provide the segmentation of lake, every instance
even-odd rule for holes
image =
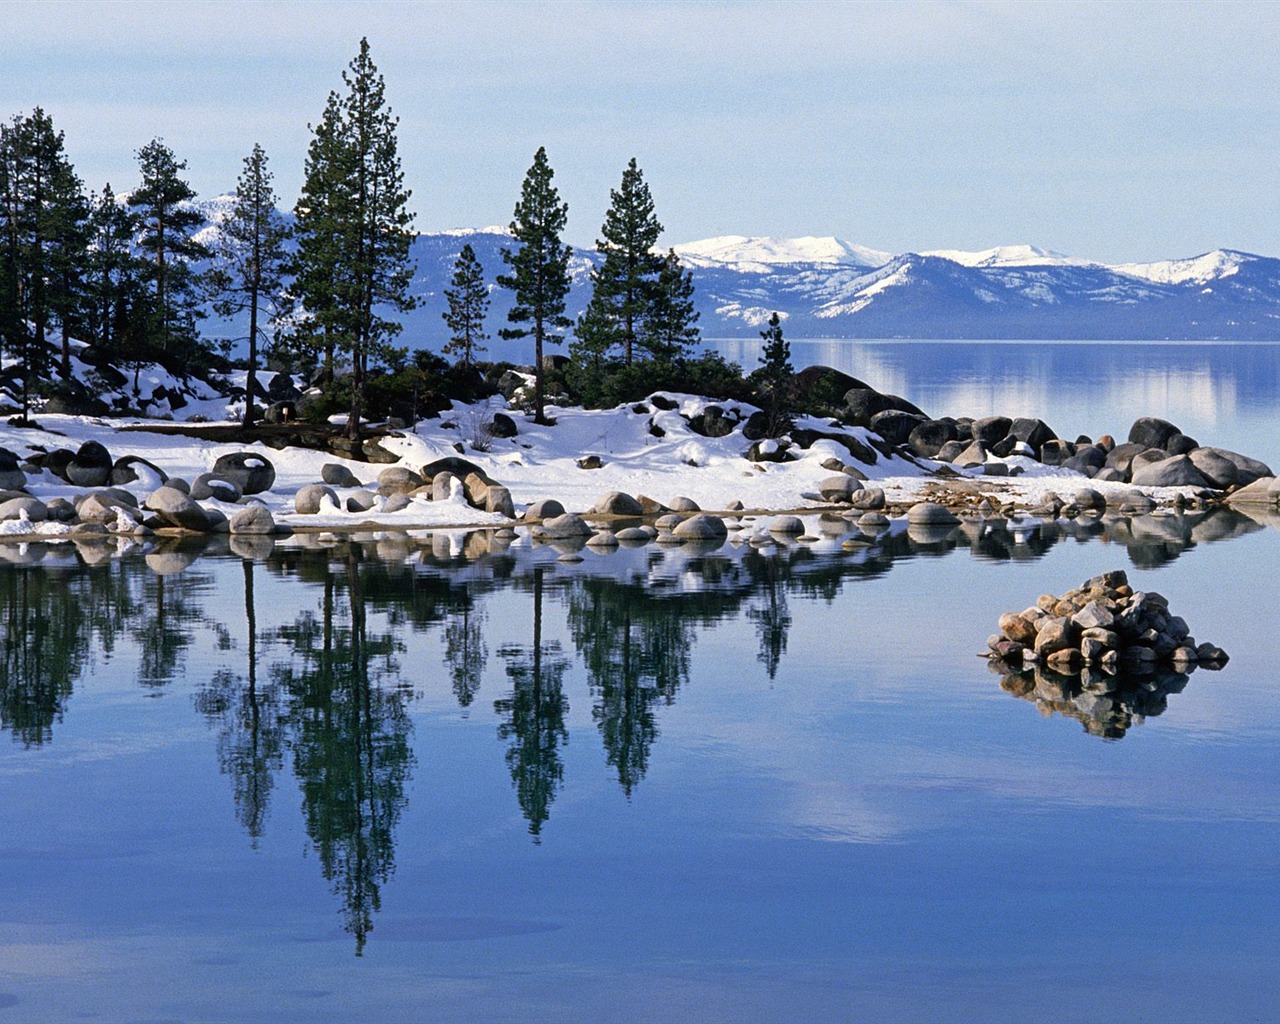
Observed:
[[[896,528],[846,549],[855,528],[837,516],[811,522],[815,542],[697,549],[649,545],[562,561],[563,547],[456,532],[219,540],[203,544],[0,545],[0,1022],[107,1021],[1237,1021],[1270,1019],[1279,1003],[1280,713],[1271,570],[1280,560],[1277,525],[1222,510],[1101,520],[990,522],[937,533]],[[1128,679],[1104,706],[1059,679],[1008,679],[979,657],[1000,616],[1110,569],[1125,569],[1135,589],[1160,591],[1196,634],[1232,654],[1222,671]],[[962,412],[924,368],[939,350],[884,343],[839,367],[941,412]],[[1264,394],[1242,370],[1221,433],[1244,444],[1266,421]],[[1110,389],[1081,413],[1119,434],[1127,407]],[[1012,402],[1035,374],[1027,367],[991,383],[992,402]],[[1142,407],[1189,429],[1191,406]],[[1208,356],[1211,394],[1227,393],[1220,364]],[[904,376],[874,380],[872,356]],[[1240,358],[1275,368],[1255,346]]]

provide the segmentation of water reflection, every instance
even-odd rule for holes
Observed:
[[[200,671],[193,704],[212,730],[217,767],[230,783],[230,811],[254,847],[268,834],[288,779],[299,787],[302,825],[358,954],[364,950],[395,867],[396,839],[414,766],[414,704],[441,695],[468,716],[488,716],[526,829],[536,844],[544,838],[564,784],[575,665],[608,769],[628,798],[643,784],[659,746],[663,711],[693,686],[693,655],[702,633],[740,620],[754,637],[760,681],[772,681],[788,658],[797,602],[832,601],[853,584],[883,576],[903,561],[963,553],[984,561],[1031,561],[1068,542],[1123,544],[1135,565],[1163,565],[1195,547],[1266,528],[1249,517],[1219,509],[1159,516],[971,521],[928,533],[897,524],[865,533],[839,515],[810,520],[815,542],[728,543],[711,549],[649,545],[564,565],[555,547],[486,532],[352,537],[309,535],[242,546],[224,536],[199,545],[30,545],[0,573],[0,723],[24,747],[47,746],[98,661],[118,661],[137,691],[163,697],[175,681]],[[1134,681],[1065,677],[1043,671],[1005,674],[1001,685],[1048,711],[1071,715],[1099,736],[1122,737],[1135,721],[1160,713],[1187,677],[1168,675]]]
[[[1163,713],[1168,708],[1168,695],[1182,692],[1189,680],[1187,673],[1164,669],[1142,675],[1113,675],[1086,668],[1078,674],[1062,674],[1042,665],[1020,670],[994,660],[989,667],[1000,677],[1000,685],[1007,692],[1031,702],[1045,715],[1056,714],[1076,719],[1089,734],[1108,739],[1121,739],[1132,726]]]

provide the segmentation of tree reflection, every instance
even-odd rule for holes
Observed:
[[[671,595],[656,596],[645,587],[608,578],[590,578],[576,582],[569,598],[568,618],[572,639],[584,662],[597,699],[593,712],[610,763],[628,797],[647,772],[651,746],[658,733],[653,706],[660,700],[672,701],[676,691],[688,678],[694,628],[687,608]]]
[[[0,719],[0,723],[27,747],[38,746],[52,739],[52,725],[61,719],[64,708],[82,671],[88,651],[87,609],[74,588],[66,586],[66,581],[47,572],[22,569],[0,573]]]
[[[394,835],[405,801],[404,790],[413,762],[406,690],[378,685],[397,677],[399,668],[394,655],[401,649],[391,632],[370,636],[358,562],[354,549],[346,553],[346,603],[339,603],[335,576],[324,577],[321,619],[307,611],[280,634],[292,647],[295,663],[279,668],[277,678],[290,698],[289,721],[295,772],[302,788],[305,825],[326,877],[343,902],[344,928],[356,937],[356,955],[361,955],[381,901],[381,888],[394,871]]]
[[[561,685],[569,663],[558,642],[544,645],[542,638],[544,577],[545,567],[538,565],[533,568],[533,642],[531,646],[508,644],[499,649],[512,685],[512,696],[495,701],[495,711],[506,719],[498,728],[499,738],[510,742],[505,757],[521,808],[535,842],[539,842],[542,827],[547,819],[558,788],[563,779],[563,763],[558,748],[569,740],[564,720],[569,706]]]
[[[488,648],[483,638],[484,612],[476,607],[469,594],[461,608],[449,616],[444,632],[445,660],[449,667],[452,681],[452,688],[460,707],[466,708],[471,705],[479,689],[488,658]]]
[[[258,637],[254,591],[254,564],[247,559],[243,563],[247,647],[245,676],[226,670],[219,671],[197,697],[197,707],[211,720],[222,720],[217,750],[220,770],[232,779],[237,819],[249,834],[255,847],[262,835],[275,773],[282,769],[286,729],[286,714],[279,682],[270,678],[264,686],[258,679]]]

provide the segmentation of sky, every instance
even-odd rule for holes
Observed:
[[[1280,60],[1280,3],[962,3],[609,2],[575,3],[75,2],[0,0],[0,118],[43,107],[65,134],[67,152],[88,187],[127,190],[137,184],[136,150],[158,135],[187,163],[188,181],[203,197],[229,191],[255,141],[266,149],[285,205],[297,197],[310,130],[366,35],[399,125],[399,149],[420,231],[507,224],[535,149],[545,146],[569,212],[568,241],[590,246],[628,160],[634,155],[652,190],[666,245],[729,234],[784,237],[825,234],[890,252],[1027,244],[1112,263],[1185,257],[1222,247],[1280,256]]]

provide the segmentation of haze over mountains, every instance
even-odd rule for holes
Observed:
[[[1067,256],[1026,245],[1005,246],[974,252],[951,250],[893,254],[832,237],[774,238],[727,236],[673,245],[685,265],[693,270],[704,338],[755,338],[772,311],[780,312],[789,338],[849,338],[1280,341],[1280,259],[1223,249],[1190,258],[1114,265]],[[511,241],[501,227],[421,233],[411,250],[418,267],[413,287],[421,306],[405,318],[404,344],[438,349],[444,338],[445,289],[461,246],[470,242],[490,281],[505,270],[499,250]],[[593,250],[575,247],[568,312],[576,318],[590,296],[589,272],[599,259]],[[489,318],[490,335],[505,321],[510,293],[494,287]],[[203,203],[214,221],[224,199]],[[492,341],[490,355],[502,359],[505,342]]]

